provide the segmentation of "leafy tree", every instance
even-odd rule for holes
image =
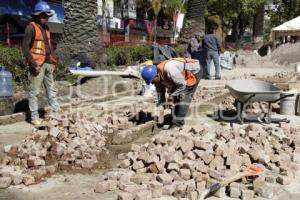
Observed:
[[[271,7],[268,11],[268,15],[270,16],[270,22],[273,27],[277,26],[300,15],[300,0],[273,0],[273,6],[272,4],[273,10]]]
[[[246,28],[251,27],[253,20],[253,16],[257,11],[258,8],[269,1],[267,0],[255,0],[257,1],[249,0],[210,0],[208,6],[208,15],[219,15],[222,19],[225,30],[231,29],[235,41],[239,44],[246,29]]]

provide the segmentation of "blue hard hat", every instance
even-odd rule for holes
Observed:
[[[33,16],[34,15],[41,15],[39,14],[44,13],[48,15],[49,17],[53,15],[54,14],[50,8],[49,4],[47,2],[41,1],[39,2],[35,5]]]
[[[154,79],[157,74],[157,67],[154,65],[148,65],[144,67],[141,73],[142,78],[144,79],[147,84],[150,84],[153,79]]]

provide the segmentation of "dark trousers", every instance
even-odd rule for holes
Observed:
[[[184,119],[188,112],[190,104],[193,98],[193,96],[197,89],[197,87],[200,81],[200,78],[201,72],[197,72],[199,73],[195,74],[197,78],[197,82],[194,86],[190,87],[186,87],[186,89],[180,93],[181,94],[176,97],[175,98],[175,102],[174,100],[175,106],[173,107],[172,114],[172,124],[176,126],[182,126],[185,124]]]

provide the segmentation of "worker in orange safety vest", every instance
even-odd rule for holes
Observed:
[[[31,120],[32,124],[37,126],[41,124],[38,111],[38,101],[37,97],[40,91],[42,84],[45,86],[47,94],[48,101],[51,107],[53,112],[58,112],[60,108],[56,98],[56,92],[54,88],[54,84],[53,73],[55,68],[56,60],[52,52],[51,45],[51,41],[49,29],[46,24],[49,18],[54,14],[47,3],[43,1],[40,1],[35,5],[34,12],[32,15],[33,20],[26,28],[22,46],[23,51],[26,61],[26,63],[29,67],[29,79],[30,83],[29,90],[29,106],[31,113]]]
[[[153,83],[156,87],[157,92],[158,96],[158,104],[161,110],[166,108],[166,102],[171,101],[166,99],[166,92],[170,93],[169,94],[169,98],[174,102],[174,106],[172,110],[172,123],[164,126],[164,129],[168,129],[176,127],[182,127],[185,123],[184,119],[186,116],[191,102],[200,80],[202,70],[198,60],[191,59],[187,58],[172,58],[172,59],[164,61],[157,65],[148,65],[144,67],[141,74],[143,78],[147,84]]]

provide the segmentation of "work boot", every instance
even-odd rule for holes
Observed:
[[[39,119],[33,119],[31,122],[32,125],[36,126],[40,126],[42,122],[42,120],[38,118]]]
[[[164,125],[162,129],[165,130],[167,130],[175,128],[182,128],[183,126],[183,125],[169,124],[165,125]]]

